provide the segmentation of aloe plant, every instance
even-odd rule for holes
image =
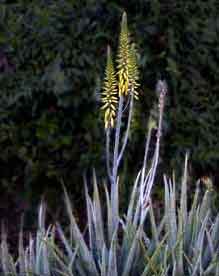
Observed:
[[[105,185],[106,213],[100,195],[95,172],[93,174],[93,197],[89,195],[86,183],[85,184],[85,193],[87,217],[87,226],[85,231],[81,231],[74,216],[70,200],[65,190],[65,202],[69,220],[69,230],[67,235],[65,229],[59,224],[54,227],[45,228],[45,212],[42,204],[39,210],[39,226],[35,238],[30,237],[28,246],[24,250],[21,233],[20,239],[19,256],[15,261],[9,253],[5,232],[2,233],[0,260],[1,275],[90,275],[125,275],[139,275],[143,276],[156,275],[166,276],[171,275],[218,275],[219,269],[218,255],[219,249],[219,216],[212,218],[210,213],[211,197],[212,190],[206,190],[204,197],[200,195],[199,182],[190,209],[187,200],[187,156],[182,180],[180,198],[176,193],[177,182],[164,176],[165,193],[164,198],[164,212],[158,223],[155,218],[152,200],[149,199],[148,212],[142,223],[141,216],[142,209],[140,193],[142,170],[136,177],[126,213],[119,220],[119,227],[113,229],[112,218],[112,211],[108,189]],[[55,232],[57,232],[63,246],[57,244]]]
[[[150,209],[150,221],[152,237],[155,242],[152,248],[144,247],[146,258],[150,257],[149,266],[145,266],[145,272],[141,275],[150,275],[156,271],[157,275],[215,275],[219,275],[219,259],[218,261],[219,239],[218,233],[219,227],[219,216],[212,218],[211,213],[211,208],[212,190],[207,190],[203,196],[200,196],[199,180],[197,186],[193,200],[191,204],[191,208],[188,208],[187,191],[187,175],[188,157],[186,156],[184,172],[182,179],[180,200],[176,194],[176,186],[175,179],[170,179],[165,176],[164,181],[165,188],[164,213],[160,223],[156,225],[153,213],[153,208]]]
[[[27,276],[42,275],[51,275],[52,271],[55,271],[55,260],[52,253],[51,248],[48,244],[54,244],[54,229],[51,228],[51,226],[46,229],[45,224],[45,207],[42,203],[39,210],[38,228],[33,238],[30,234],[28,245],[24,249],[23,240],[23,234],[21,230],[20,235],[18,253],[18,258],[15,260],[9,252],[9,248],[7,242],[7,236],[4,230],[2,230],[1,244],[0,257],[0,267],[1,275],[21,276],[23,275]]]
[[[165,190],[164,211],[161,220],[157,223],[155,218],[153,205],[151,198],[149,201],[147,215],[141,219],[144,206],[141,205],[141,170],[136,178],[126,213],[119,217],[119,226],[113,229],[112,218],[112,210],[108,188],[104,185],[105,193],[105,199],[107,207],[105,212],[103,203],[101,200],[95,172],[93,174],[93,197],[89,195],[86,183],[85,184],[85,192],[87,216],[88,223],[85,233],[81,232],[76,222],[68,195],[65,190],[65,201],[69,217],[70,235],[71,238],[67,238],[65,232],[60,225],[57,225],[57,229],[62,242],[65,248],[65,253],[66,267],[65,271],[66,275],[110,275],[114,276],[121,275],[147,276],[152,275],[218,275],[219,264],[218,262],[219,238],[218,234],[219,226],[219,216],[213,219],[210,214],[211,192],[207,190],[203,198],[199,194],[199,188],[198,184],[191,207],[192,208],[188,208],[187,196],[187,156],[186,158],[184,172],[182,179],[180,198],[176,194],[176,185],[175,180],[164,177]]]

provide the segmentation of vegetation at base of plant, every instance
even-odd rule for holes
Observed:
[[[187,179],[188,161],[186,156],[185,166],[181,183],[164,175],[164,184],[165,188],[164,197],[165,207],[161,218],[157,221],[152,199],[150,199],[147,207],[141,206],[140,190],[142,170],[136,177],[126,213],[119,216],[119,226],[113,229],[112,220],[113,211],[110,201],[109,191],[106,184],[98,185],[95,172],[93,174],[93,196],[89,195],[86,183],[85,184],[85,193],[87,217],[87,226],[82,232],[73,214],[70,200],[65,189],[65,204],[69,220],[69,228],[65,229],[58,223],[54,226],[45,227],[45,206],[41,204],[38,215],[39,219],[38,230],[34,236],[30,237],[28,245],[25,249],[22,243],[22,233],[21,231],[18,257],[15,259],[10,255],[5,231],[2,231],[0,257],[0,270],[2,276],[10,275],[17,276],[35,275],[68,276],[77,275],[112,276],[121,275],[146,276],[154,275],[158,276],[181,275],[207,276],[218,275],[219,271],[218,253],[219,247],[219,216],[211,217],[211,191],[207,190],[203,196],[200,195],[199,182],[192,202],[188,202]],[[148,212],[143,221],[141,219],[142,208],[147,208]],[[101,198],[99,190],[102,186],[105,191],[105,198]],[[181,184],[180,198],[176,191]],[[106,202],[106,210],[104,202]]]

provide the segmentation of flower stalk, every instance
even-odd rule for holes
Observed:
[[[137,54],[135,44],[131,42],[127,22],[127,17],[125,12],[122,17],[117,58],[117,73],[114,69],[111,53],[109,46],[107,52],[107,62],[102,100],[103,104],[105,128],[106,134],[106,160],[107,172],[110,183],[110,201],[112,212],[112,229],[117,229],[119,221],[119,216],[118,187],[119,183],[118,174],[119,168],[124,155],[129,138],[134,106],[134,100],[139,98],[138,92],[139,84],[139,73],[137,61]],[[148,136],[146,141],[144,158],[140,178],[140,195],[134,222],[137,226],[139,215],[142,224],[147,212],[150,199],[150,195],[156,174],[159,156],[160,141],[162,132],[162,124],[165,98],[167,91],[167,87],[165,81],[157,81],[156,91],[159,95],[158,111],[159,115],[157,125],[157,134],[156,145],[150,168],[147,173],[147,165],[148,153],[151,137],[151,130],[155,127],[152,123],[152,119],[150,117]],[[123,116],[127,109],[128,111],[127,116]]]

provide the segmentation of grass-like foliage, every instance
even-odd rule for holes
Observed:
[[[164,208],[161,218],[157,219],[151,197],[151,193],[155,180],[159,158],[160,141],[162,136],[162,124],[167,86],[165,81],[158,81],[156,88],[158,96],[157,113],[157,123],[150,117],[144,152],[142,166],[135,179],[126,212],[121,214],[119,206],[119,169],[129,137],[130,127],[134,105],[133,99],[138,97],[138,74],[136,50],[130,41],[126,13],[122,20],[117,62],[117,74],[114,69],[111,53],[109,49],[103,93],[103,103],[106,138],[106,160],[108,181],[99,184],[94,170],[93,173],[93,195],[89,193],[86,178],[84,182],[87,220],[86,228],[82,231],[73,213],[70,199],[64,187],[65,204],[69,221],[69,230],[59,224],[47,227],[45,225],[45,207],[41,205],[39,211],[39,220],[38,229],[34,237],[30,237],[28,246],[24,249],[22,232],[20,236],[18,255],[16,259],[10,255],[5,231],[2,230],[0,257],[0,273],[4,276],[8,275],[19,276],[26,275],[77,276],[129,276],[150,276],[189,275],[194,276],[209,275],[219,275],[218,255],[219,251],[219,216],[212,218],[210,210],[211,196],[211,191],[207,190],[204,196],[199,196],[199,182],[192,202],[187,201],[187,175],[188,159],[186,155],[184,170],[181,183],[181,194],[177,195],[176,191],[179,187],[180,183],[173,178],[164,177]],[[148,155],[151,138],[151,130],[156,127],[157,136],[154,151],[150,160]],[[128,116],[123,116],[127,110]],[[100,190],[106,192],[100,194]]]
[[[101,198],[95,173],[93,177],[93,196],[89,195],[86,184],[85,191],[87,218],[87,226],[84,231],[81,231],[74,216],[69,197],[65,190],[65,204],[69,219],[69,230],[63,229],[61,225],[45,228],[45,214],[43,204],[39,210],[39,227],[34,238],[30,237],[29,244],[25,250],[22,244],[22,233],[20,241],[18,257],[15,261],[9,253],[5,232],[2,233],[0,260],[1,275],[58,275],[83,275],[109,275],[113,276],[122,275],[155,275],[159,276],[178,275],[219,275],[219,264],[218,260],[219,244],[219,216],[213,219],[210,212],[211,192],[207,190],[204,196],[200,196],[199,186],[197,182],[197,188],[190,208],[188,208],[187,195],[187,160],[186,158],[184,173],[182,178],[180,199],[176,194],[176,187],[181,184],[164,176],[165,190],[164,211],[161,219],[157,222],[154,214],[154,210],[151,199],[146,207],[141,205],[140,189],[141,183],[141,171],[136,178],[128,205],[127,212],[119,217],[119,226],[114,228],[112,217],[113,213],[108,189],[105,185],[105,198]],[[148,210],[147,215],[142,218],[145,208]],[[59,238],[57,243],[57,235]]]

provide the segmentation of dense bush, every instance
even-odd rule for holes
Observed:
[[[217,79],[219,67],[218,30],[219,26],[218,15],[218,5],[216,0],[209,0],[207,4],[201,1],[170,0],[166,1],[111,1],[100,0],[74,1],[70,0],[46,1],[1,1],[0,10],[0,24],[1,28],[0,43],[0,84],[1,88],[0,105],[0,149],[1,185],[12,191],[16,188],[26,192],[26,196],[31,198],[48,190],[50,195],[59,186],[59,182],[62,177],[66,184],[74,189],[75,198],[80,198],[81,172],[93,165],[98,168],[98,174],[102,174],[104,154],[102,143],[101,128],[98,122],[100,116],[96,111],[99,104],[99,93],[107,42],[116,48],[115,40],[112,42],[121,11],[125,9],[129,13],[130,28],[136,30],[137,43],[140,54],[141,78],[143,83],[138,111],[135,112],[130,153],[124,163],[132,164],[133,169],[139,166],[139,160],[130,159],[134,152],[136,157],[141,150],[147,116],[154,98],[154,84],[158,76],[167,78],[170,87],[168,109],[165,119],[165,143],[161,149],[166,153],[162,163],[165,168],[165,161],[171,161],[172,167],[179,163],[186,150],[190,150],[193,163],[202,169],[203,174],[217,168],[219,150],[217,125],[219,120],[218,111],[218,83]]]

